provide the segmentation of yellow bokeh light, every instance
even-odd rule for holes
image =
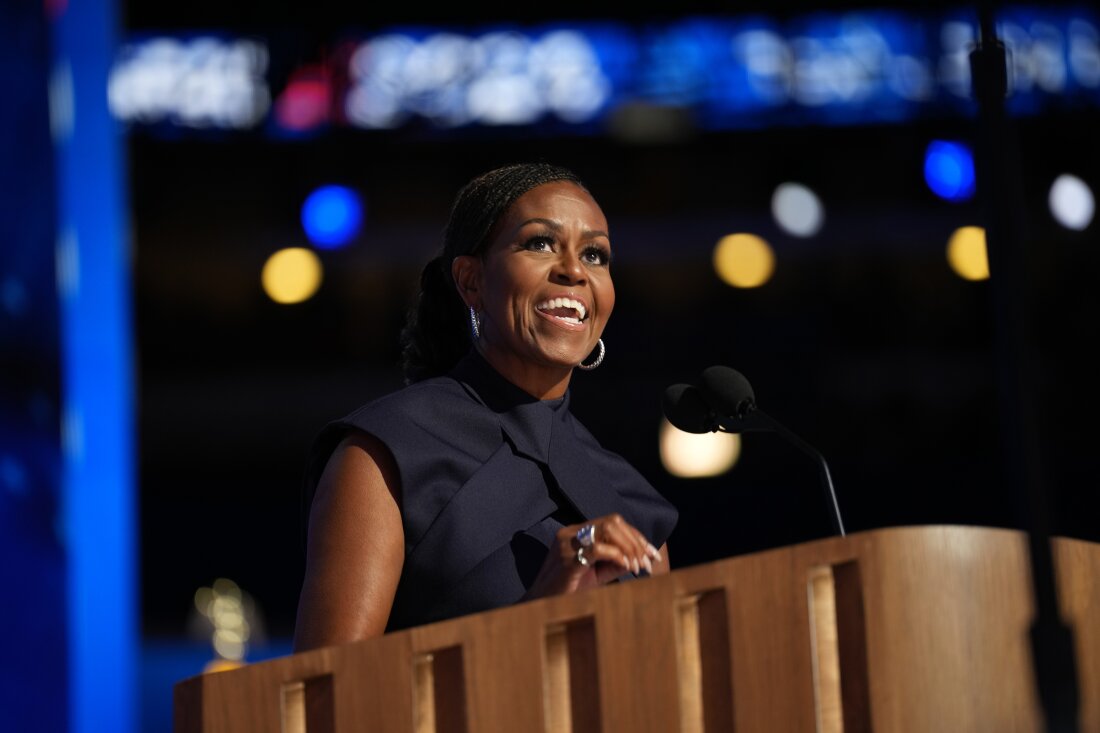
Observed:
[[[685,478],[709,477],[719,475],[731,469],[737,462],[741,449],[740,435],[720,432],[697,434],[688,433],[678,429],[662,418],[659,437],[659,446],[661,461],[667,471],[672,475]]]
[[[739,288],[751,288],[760,286],[770,279],[775,269],[775,257],[771,247],[765,240],[758,236],[746,233],[738,233],[725,236],[716,245],[713,256],[714,268],[721,279],[729,285]]]
[[[194,597],[194,602],[197,610],[205,616],[209,616],[211,604],[214,597],[212,589],[208,587],[202,587],[197,590]]]
[[[197,590],[194,599],[196,607],[210,622],[213,627],[211,642],[219,659],[224,660],[243,661],[247,647],[247,642],[251,635],[251,625],[246,617],[246,595],[235,582],[227,578],[218,578],[211,587],[204,587]]]
[[[203,673],[209,673],[225,671],[241,668],[245,664],[241,661],[222,658],[218,658],[208,662],[203,669]]]
[[[274,253],[264,264],[261,279],[264,290],[271,299],[278,303],[289,304],[302,302],[313,296],[321,284],[323,270],[320,260],[311,250],[304,248],[287,248]]]
[[[975,226],[965,226],[956,230],[949,239],[947,250],[947,260],[953,271],[962,278],[973,281],[987,280],[990,275],[987,251],[985,229]]]
[[[243,642],[220,634],[215,634],[212,639],[212,644],[217,654],[224,659],[239,661],[243,660],[245,655],[245,646]]]
[[[214,595],[222,597],[231,597],[240,600],[243,596],[240,588],[234,580],[228,578],[220,577],[214,581],[212,588]]]

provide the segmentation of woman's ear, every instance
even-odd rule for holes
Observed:
[[[477,311],[481,311],[481,303],[479,286],[481,277],[481,258],[469,255],[459,255],[452,261],[452,277],[459,295],[467,306]]]

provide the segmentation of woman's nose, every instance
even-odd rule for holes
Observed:
[[[562,253],[555,264],[552,275],[557,281],[565,283],[576,284],[584,281],[586,277],[585,271],[580,261],[568,251],[567,251]]]

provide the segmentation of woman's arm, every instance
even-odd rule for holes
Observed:
[[[380,636],[385,630],[404,560],[404,537],[401,519],[399,477],[391,453],[381,441],[365,433],[357,432],[344,439],[331,456],[321,476],[310,512],[305,575],[298,608],[294,641],[294,652]]]

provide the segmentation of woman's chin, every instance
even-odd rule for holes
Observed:
[[[571,369],[575,367],[588,357],[592,350],[571,348],[551,351],[546,353],[544,359],[544,363],[565,369]]]
[[[501,349],[510,353],[502,361],[541,367],[547,369],[568,371],[574,368],[583,361],[587,360],[596,347],[587,345],[587,339],[583,342],[579,339],[533,339],[518,348]]]

